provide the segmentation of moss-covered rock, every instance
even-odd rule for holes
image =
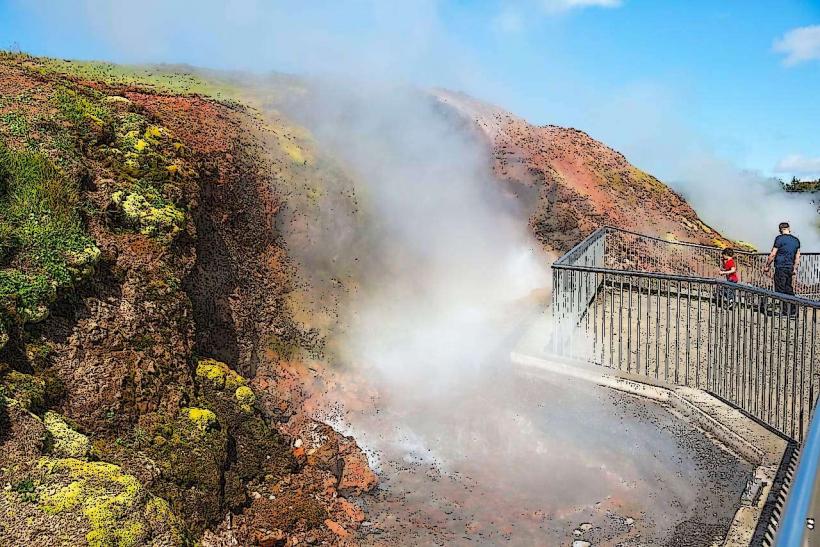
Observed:
[[[153,480],[152,491],[168,501],[173,512],[185,515],[186,527],[194,537],[199,535],[208,527],[219,521],[224,515],[225,506],[222,499],[224,471],[229,467],[229,442],[226,430],[219,422],[218,414],[205,408],[191,407],[182,409],[174,419],[158,413],[143,417],[141,429],[145,441],[140,451],[159,469],[159,475]]]
[[[297,466],[288,444],[279,432],[275,430],[258,414],[253,412],[256,396],[251,388],[247,385],[247,380],[230,368],[227,364],[211,359],[205,359],[198,362],[196,373],[202,393],[197,402],[199,406],[210,408],[214,411],[233,442],[234,457],[229,468],[243,481],[256,480],[268,476],[278,478],[294,471]]]
[[[6,327],[5,322],[0,319],[0,351],[5,347],[9,340],[8,328]]]
[[[256,399],[254,392],[247,386],[239,386],[235,392],[235,397],[239,404],[241,410],[248,413],[251,412]]]
[[[44,403],[46,399],[46,383],[44,379],[33,375],[27,374],[12,370],[3,377],[2,384],[8,396],[16,400],[22,408],[34,412],[40,412],[44,407]]]
[[[182,411],[187,414],[188,420],[194,424],[200,431],[204,432],[218,425],[218,422],[215,414],[211,410],[200,408],[186,408]]]
[[[169,240],[180,232],[185,221],[185,214],[173,204],[154,205],[147,200],[142,194],[135,192],[128,193],[123,191],[117,191],[112,196],[113,203],[119,207],[130,224],[134,225],[139,231],[145,235],[158,237]]]
[[[42,458],[37,465],[39,482],[37,507],[43,514],[53,517],[57,523],[67,517],[72,520],[82,522],[85,530],[85,540],[90,547],[129,546],[150,544],[177,545],[186,544],[180,521],[168,507],[167,503],[150,494],[135,477],[124,473],[119,466],[104,462],[89,462],[74,458]]]
[[[52,411],[47,411],[43,417],[43,421],[52,439],[52,454],[57,457],[70,458],[87,458],[91,452],[91,444],[88,437],[76,431],[70,427],[60,415]]]
[[[233,391],[247,384],[247,380],[233,370],[225,363],[211,359],[205,359],[198,362],[196,371],[196,375],[199,379],[204,380],[212,387],[218,389],[225,389]]]
[[[101,250],[95,245],[91,245],[80,251],[67,253],[67,262],[69,270],[75,278],[85,278],[89,277],[94,273],[94,269],[101,256]]]

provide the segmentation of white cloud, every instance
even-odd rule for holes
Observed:
[[[776,40],[773,46],[774,50],[786,56],[783,62],[786,66],[793,66],[802,62],[813,60],[820,60],[820,25],[815,25],[792,29],[785,33],[780,39]]]
[[[785,173],[797,175],[815,175],[820,174],[820,157],[811,158],[803,156],[799,154],[793,154],[781,159],[775,167],[775,171],[779,173]]]

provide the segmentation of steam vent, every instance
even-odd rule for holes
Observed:
[[[0,0],[0,547],[179,547],[412,546],[667,547],[820,546],[814,519],[819,518],[820,262],[818,109],[820,14],[805,2],[641,2],[633,0],[258,2],[52,0],[49,4]]]

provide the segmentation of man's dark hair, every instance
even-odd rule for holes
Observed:
[[[781,231],[785,229],[789,229],[790,227],[789,223],[787,222],[781,222],[779,225],[779,230]]]
[[[734,249],[730,247],[729,247],[722,249],[722,256],[734,257]]]

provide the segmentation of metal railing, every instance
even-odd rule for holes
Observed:
[[[722,249],[719,247],[667,240],[626,230],[609,227],[603,227],[589,237],[605,239],[607,268],[628,271],[643,271],[676,275],[711,278],[715,276],[720,263]],[[735,249],[735,259],[742,282],[761,288],[773,289],[772,275],[763,272],[767,254]],[[794,284],[795,295],[811,299],[820,299],[820,253],[802,253],[800,268]]]
[[[820,302],[799,296],[782,295],[747,283],[732,283],[704,275],[708,270],[717,273],[717,261],[712,260],[721,249],[666,241],[610,228],[598,230],[553,264],[553,311],[555,322],[553,352],[668,383],[703,389],[726,400],[799,443],[805,434],[820,388],[816,359],[820,356],[818,325]],[[687,264],[687,273],[668,272],[674,264]],[[648,251],[645,258],[636,258],[635,248]],[[709,266],[697,266],[700,259],[712,261]],[[804,289],[813,290],[812,285],[803,285]]]
[[[728,402],[797,443],[807,438],[820,391],[820,334],[818,330],[820,283],[820,254],[804,253],[794,297],[770,291],[771,279],[761,272],[767,255],[738,251],[736,257],[742,283],[730,283],[717,277],[721,249],[714,247],[676,242],[607,227],[596,231],[553,264],[553,313],[556,324],[551,348],[555,353],[659,381],[704,390]],[[810,463],[820,457],[820,441],[812,451],[801,453],[800,470],[812,476],[792,486],[783,523],[806,522],[805,488],[811,490],[817,481],[817,466]],[[820,425],[813,425],[812,435],[819,436]]]

